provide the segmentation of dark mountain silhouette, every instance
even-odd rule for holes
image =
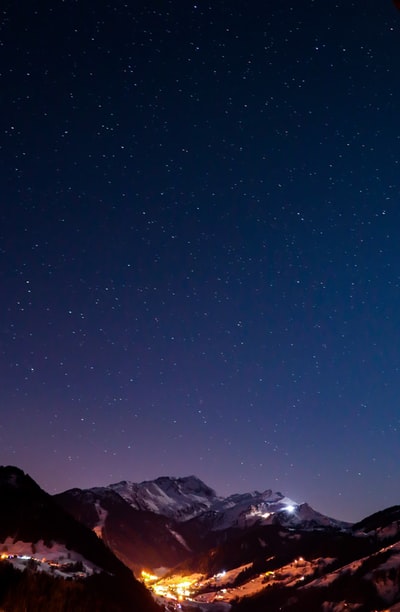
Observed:
[[[17,467],[0,467],[0,549],[6,551],[19,543],[26,544],[34,556],[35,549],[40,542],[50,550],[63,546],[70,556],[78,555],[95,568],[92,576],[71,581],[53,577],[37,569],[37,563],[33,559],[25,572],[17,571],[6,562],[1,563],[0,582],[0,606],[5,610],[44,610],[72,612],[79,610],[107,610],[124,611],[132,609],[144,612],[157,609],[151,597],[142,584],[136,581],[129,570],[93,532],[63,509],[27,475]],[[29,606],[24,608],[23,600],[29,601]]]
[[[400,505],[396,505],[375,513],[365,518],[357,523],[353,524],[352,528],[354,532],[358,531],[362,531],[367,533],[372,531],[381,530],[389,525],[396,523],[400,524]]]

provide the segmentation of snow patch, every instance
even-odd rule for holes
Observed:
[[[95,503],[95,508],[98,515],[99,521],[95,527],[94,526],[93,530],[99,538],[102,538],[103,532],[103,527],[104,529],[106,519],[108,515],[108,511],[107,511],[101,507],[100,503],[97,499]]]
[[[169,531],[175,538],[184,548],[190,552],[192,552],[190,548],[187,544],[183,537],[178,533],[170,528],[168,528]]]

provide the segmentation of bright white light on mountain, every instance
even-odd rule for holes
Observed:
[[[289,513],[293,513],[295,510],[295,506],[293,505],[289,505],[285,507],[285,511]]]
[[[269,518],[272,514],[275,514],[272,512],[263,512],[260,510],[256,508],[252,508],[249,513],[248,516],[252,517],[256,516],[265,519]]]

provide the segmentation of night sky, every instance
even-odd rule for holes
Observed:
[[[197,475],[221,495],[270,488],[337,518],[354,520],[400,501],[400,64],[400,13],[391,0],[317,0],[115,1],[54,0],[42,3],[3,1],[0,16],[1,85],[0,340],[0,463],[20,466],[51,493],[73,487],[101,486],[124,479],[137,482],[163,475]]]

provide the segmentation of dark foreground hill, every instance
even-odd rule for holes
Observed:
[[[145,588],[90,529],[77,521],[63,509],[28,476],[16,467],[0,467],[0,550],[3,558],[0,564],[0,608],[6,612],[77,612],[84,611],[125,612],[130,609],[139,612],[156,612],[158,608]]]

